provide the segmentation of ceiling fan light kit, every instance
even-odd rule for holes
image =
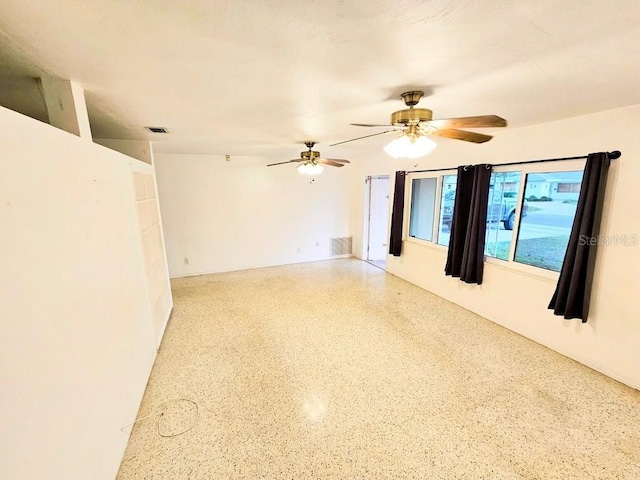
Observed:
[[[401,159],[405,158],[410,159],[414,159],[422,157],[431,152],[437,145],[437,144],[425,136],[411,136],[404,134],[395,139],[384,147],[384,151],[392,157],[397,159]]]
[[[300,164],[297,168],[298,172],[305,175],[316,175],[321,173],[325,168],[321,165],[310,161],[306,162]]]

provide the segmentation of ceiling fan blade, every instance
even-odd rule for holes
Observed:
[[[392,130],[387,130],[385,131],[359,137],[344,141],[339,142],[329,145],[330,146],[334,146],[354,141],[362,139],[371,137],[385,134],[390,133],[394,133],[398,131],[394,129]]]
[[[266,165],[268,166],[272,166],[284,164],[297,162],[301,162],[304,160],[302,159],[296,159],[292,160],[281,162],[270,164]]]
[[[354,123],[349,124],[353,126],[370,127],[377,127],[398,128],[406,128],[402,125],[403,126],[399,126],[388,124],[372,124]]]
[[[431,134],[433,135],[437,135],[442,137],[466,141],[476,143],[483,143],[488,141],[492,139],[492,136],[478,133],[461,130],[453,129],[438,129]]]
[[[507,127],[507,121],[499,116],[493,115],[482,115],[480,116],[463,117],[444,119],[438,119],[427,122],[423,122],[438,128],[449,128],[453,127],[458,128],[479,128],[502,127]]]
[[[337,162],[329,159],[319,159],[317,163],[324,164],[336,167],[342,167],[345,165],[342,163]]]
[[[327,160],[340,163],[344,163],[347,164],[351,162],[348,160],[342,159],[328,158],[324,158],[321,160]]]

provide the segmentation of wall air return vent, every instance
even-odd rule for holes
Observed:
[[[168,130],[166,128],[162,127],[154,127],[148,126],[144,128],[153,133],[159,133],[164,134],[168,133]]]
[[[352,254],[352,237],[343,237],[339,238],[330,238],[331,254],[332,257],[349,256]]]

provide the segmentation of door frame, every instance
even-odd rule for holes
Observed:
[[[362,247],[363,247],[362,257],[366,262],[370,261],[369,257],[370,245],[370,233],[371,207],[372,179],[388,179],[390,182],[390,175],[365,175],[365,193],[364,216],[363,223],[364,221],[364,228],[363,243]],[[387,215],[387,235],[389,232],[389,219]],[[390,204],[389,206],[388,212],[390,212]],[[391,198],[389,194],[387,198]]]

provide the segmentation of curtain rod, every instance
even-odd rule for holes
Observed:
[[[546,159],[532,160],[516,162],[512,162],[497,164],[492,164],[492,166],[506,166],[528,164],[548,162],[559,161],[575,160],[580,159],[584,159],[588,158],[588,155],[583,155],[581,156],[567,157]],[[408,171],[405,173],[416,173],[435,172],[439,171],[454,170],[458,167],[451,167],[449,168],[432,169],[422,170],[418,170]],[[620,158],[622,152],[615,150],[608,153],[611,160]]]

